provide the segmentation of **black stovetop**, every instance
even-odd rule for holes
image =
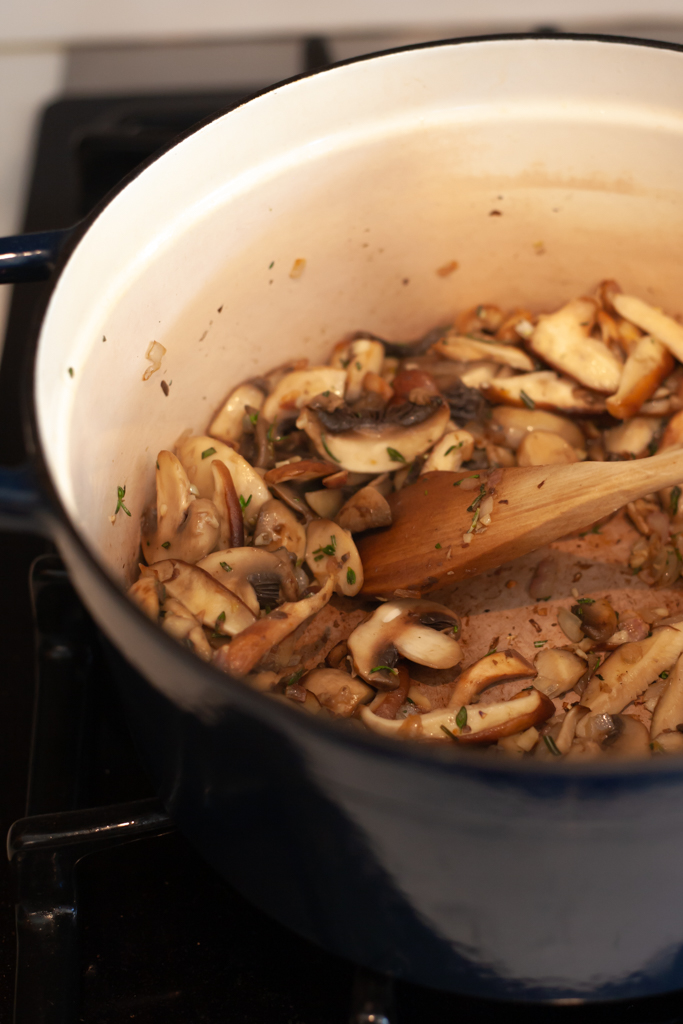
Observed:
[[[18,1007],[17,1024],[116,1024],[133,1019],[138,1024],[186,1024],[190,1021],[222,1024],[342,1024],[373,995],[376,1014],[353,1016],[358,1022],[382,1024],[382,1006],[393,1024],[438,1024],[453,1021],[487,1022],[523,1013],[531,1024],[562,1024],[674,1022],[683,1019],[679,995],[606,1007],[521,1007],[445,995],[402,983],[392,994],[387,983],[327,954],[279,926],[248,904],[196,854],[192,846],[158,811],[159,826],[143,831],[135,843],[96,846],[77,866],[80,948],[48,991]],[[48,833],[88,818],[64,818],[64,812],[132,801],[143,815],[155,807],[153,788],[131,744],[116,693],[99,648],[97,632],[71,586],[50,543],[30,536],[0,534],[0,563],[3,567],[0,607],[4,653],[0,687],[0,823],[4,829],[21,816],[62,814],[41,824]],[[195,122],[244,98],[239,91],[224,94],[68,99],[47,108],[41,125],[23,230],[59,229],[75,223],[131,169]],[[20,426],[20,380],[31,321],[44,284],[15,288],[0,373],[0,464],[16,464],[25,456]],[[0,1020],[10,1021],[14,987],[14,903],[17,882],[3,864],[0,912]],[[46,976],[36,949],[23,946],[23,983]],[[307,48],[309,66],[324,61],[324,49],[314,41]],[[54,869],[61,855],[49,848],[38,855]]]

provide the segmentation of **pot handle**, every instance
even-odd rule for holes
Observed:
[[[58,254],[65,240],[71,233],[73,228],[40,232],[0,238],[0,283],[8,284],[40,281],[48,278],[55,267]]]
[[[14,467],[0,467],[0,530],[25,533],[34,533],[51,536],[51,531],[49,521],[50,517],[46,500],[39,487],[33,468],[27,463]]]

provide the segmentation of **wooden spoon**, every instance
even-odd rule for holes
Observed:
[[[635,461],[610,463],[587,462],[574,464],[460,472],[432,472],[420,477],[416,483],[388,496],[394,522],[386,529],[372,531],[356,538],[366,577],[362,593],[375,596],[417,596],[501,565],[575,531],[584,529],[633,500],[683,481],[683,450],[675,450]],[[469,545],[462,540],[471,527],[475,512],[469,511],[484,485],[486,495],[494,488],[491,523],[483,533],[473,533]],[[457,483],[469,477],[467,486],[477,488],[465,490]],[[415,593],[394,595],[395,590]]]

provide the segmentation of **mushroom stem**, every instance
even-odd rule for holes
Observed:
[[[221,460],[215,460],[212,464],[212,468],[215,490],[213,500],[219,512],[221,523],[219,542],[220,549],[244,546],[244,520],[238,497],[230,471],[226,465]]]

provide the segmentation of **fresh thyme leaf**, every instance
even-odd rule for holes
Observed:
[[[473,501],[470,506],[467,507],[467,511],[471,512],[475,511],[485,495],[486,490],[485,485],[482,484],[479,493]]]
[[[406,697],[406,703],[408,703],[414,706],[415,706],[415,702],[411,699],[412,698]]]
[[[361,371],[362,367],[361,363],[357,361],[355,363],[355,367],[357,371]]]
[[[215,447],[210,447],[202,452],[201,455],[202,460],[217,453]]]
[[[534,645],[537,649],[545,645],[548,641],[546,640],[536,640],[538,641],[534,641]]]
[[[335,462],[340,463],[340,459],[333,455],[325,441],[325,435],[321,433],[321,442],[325,451],[330,458]]]
[[[274,439],[273,434],[275,425],[274,423],[269,426],[266,435],[268,442],[272,443]]]
[[[249,418],[251,423],[255,426],[256,425],[258,421],[259,415],[258,410],[257,412],[249,414]]]
[[[356,583],[356,572],[351,568],[347,568],[347,583],[352,586]]]
[[[325,556],[331,556],[335,554],[336,550],[336,535],[331,535],[329,544],[324,546],[319,547],[313,551],[314,559],[315,561],[319,561]]]
[[[549,735],[544,735],[543,738],[547,748],[550,752],[552,754],[556,756],[561,756],[561,752],[557,746],[554,739]]]
[[[597,678],[601,680],[602,681],[604,681],[604,677],[598,673],[596,673]]]
[[[167,541],[161,544],[162,548],[167,549],[170,547],[170,541]]]
[[[268,269],[272,269],[275,261],[273,259],[269,265]]]
[[[305,669],[301,668],[291,675],[288,679],[284,680],[285,686],[291,686],[296,684],[304,673]]]
[[[250,503],[252,499],[252,494],[245,500],[242,494],[239,495],[239,500],[242,511],[246,510]]]
[[[679,501],[681,493],[681,487],[677,485],[673,487],[670,498],[670,508],[672,516],[676,516],[678,511]]]
[[[397,462],[405,463],[407,461],[404,457],[400,452],[393,448],[387,447],[387,452],[389,456],[390,460]]]
[[[68,369],[68,373],[71,378],[75,377],[74,376],[74,371],[73,367],[69,367]]]
[[[473,516],[473,518],[467,533],[473,533],[477,525],[479,519],[480,513],[480,509],[478,506]]]
[[[219,564],[222,569],[227,572],[232,571],[232,567],[226,562],[222,560]]]
[[[520,397],[526,407],[531,410],[535,410],[535,404],[534,400],[529,397],[523,390],[520,390]]]
[[[127,515],[130,517],[131,513],[128,509],[123,503],[124,498],[126,493],[126,487],[117,486],[117,503],[114,515],[116,515],[120,509]]]
[[[590,605],[596,602],[595,601],[595,600],[590,598],[584,597],[578,599],[578,604],[581,605]]]
[[[385,665],[380,665],[370,669],[370,675],[382,671],[387,671],[394,675],[398,675],[398,670],[389,666]]]
[[[601,534],[601,530],[596,523],[590,530],[580,533],[578,536],[582,538],[590,534]]]
[[[458,625],[456,623],[453,627],[453,633],[456,634],[458,633],[459,629]]]
[[[461,731],[467,723],[467,710],[465,706],[462,706],[458,712],[456,716],[455,723]]]
[[[435,546],[435,549],[441,549],[442,546],[441,543],[437,543]]]
[[[458,742],[457,737],[453,733],[453,732],[443,725],[441,725],[440,728],[449,738],[455,742]]]
[[[669,671],[664,671],[660,674],[659,678],[663,679],[663,680],[667,679],[669,675]]]
[[[218,628],[218,625],[224,623],[226,618],[226,614],[223,610],[217,617],[215,621],[215,628]]]
[[[156,460],[156,467],[158,471],[160,468],[158,460]]]

